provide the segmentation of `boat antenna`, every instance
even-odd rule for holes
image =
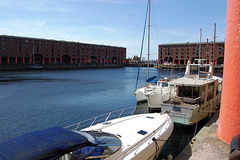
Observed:
[[[143,48],[145,34],[146,28],[147,17],[148,11],[148,4],[147,6],[145,19],[144,28],[142,39],[142,41],[140,53],[140,57],[138,66],[138,70],[136,84],[135,89],[137,89],[138,80],[139,78],[140,68],[142,56]]]

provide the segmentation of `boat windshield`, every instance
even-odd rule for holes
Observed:
[[[158,81],[158,82],[157,86],[160,87],[168,87],[168,82],[162,81]]]
[[[115,135],[109,133],[99,132],[92,132],[88,131],[90,132],[79,132],[82,134],[89,140],[94,141],[91,137],[94,137],[98,144],[97,146],[86,146],[71,153],[71,157],[70,159],[72,160],[85,158],[86,159],[99,159],[110,156],[110,155],[114,153],[120,149],[122,145],[121,140]],[[90,136],[85,136],[88,135]]]
[[[162,87],[168,87],[168,83],[166,82],[162,82]]]

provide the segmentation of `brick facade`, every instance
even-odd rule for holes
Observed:
[[[158,64],[170,63],[175,64],[186,64],[189,59],[191,63],[196,59],[199,59],[199,54],[201,59],[205,59],[205,63],[209,63],[209,61],[215,62],[214,63],[214,65],[219,65],[223,64],[224,58],[224,46],[225,46],[224,42],[217,42],[215,43],[215,47],[213,43],[208,43],[204,42],[206,43],[201,43],[201,53],[200,50],[200,43],[190,43],[162,44],[158,46]],[[215,49],[215,51],[214,52],[214,47]]]
[[[119,64],[126,63],[126,48],[120,47],[91,44],[75,42],[62,41],[46,39],[23,37],[0,35],[0,63],[8,63],[8,64],[12,63],[16,64],[21,63],[26,63],[33,64],[31,63],[42,64],[65,63],[115,63]]]

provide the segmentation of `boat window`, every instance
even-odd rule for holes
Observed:
[[[198,98],[199,96],[199,87],[185,86],[179,86],[179,97],[183,97],[194,98]]]
[[[122,144],[120,139],[115,135],[109,133],[99,132],[86,132],[91,135],[97,140],[98,144],[97,148],[86,158],[89,159],[94,159],[107,157],[112,154],[119,150],[121,148]],[[85,148],[87,147],[83,148],[88,150],[90,148]]]
[[[71,154],[65,155],[69,158],[66,158],[70,160],[89,159],[95,159],[93,160],[99,159],[99,160],[108,156],[114,153],[120,149],[122,145],[121,140],[115,135],[107,133],[101,132],[88,132],[90,131],[85,132],[75,131],[80,134],[81,134],[86,137],[91,144],[96,144],[96,146],[92,145],[83,146],[83,147],[70,153]],[[64,156],[59,159],[61,160],[65,160]]]
[[[96,138],[86,132],[77,131],[73,131],[75,132],[82,135],[87,138],[88,141],[92,144],[94,145],[88,145],[81,147],[81,148],[74,151],[70,154],[69,155],[65,155],[69,158],[66,159],[73,160],[83,159],[85,158],[97,152],[98,152],[98,146]],[[62,157],[60,157],[59,160],[65,160],[65,156]]]
[[[209,100],[213,98],[214,96],[214,87],[215,83],[212,83],[208,85],[208,96],[207,100]]]
[[[162,87],[168,87],[168,83],[166,82],[162,82]]]
[[[168,87],[169,83],[168,85],[168,82],[163,82],[161,81],[157,83],[158,88],[159,87],[161,86],[164,87]]]

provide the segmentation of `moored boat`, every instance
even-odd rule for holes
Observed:
[[[12,160],[19,159],[17,160],[34,159],[58,159],[62,160],[79,159],[112,159],[116,160],[129,159],[156,159],[166,141],[172,133],[173,127],[173,122],[171,117],[167,114],[154,113],[148,114],[131,115],[124,117],[119,117],[124,114],[122,109],[118,118],[107,121],[113,113],[105,114],[106,118],[104,119],[100,116],[96,117],[92,119],[89,127],[85,126],[85,123],[90,121],[79,122],[65,128],[58,127],[54,127],[39,131],[27,133],[27,134],[0,143],[0,158]],[[99,117],[103,122],[97,122]],[[80,128],[85,127],[84,129]]]
[[[191,64],[188,62],[185,73],[184,77],[173,80],[170,84],[171,85],[176,87],[176,95],[167,101],[163,102],[161,109],[163,113],[167,112],[173,118],[174,122],[179,123],[185,125],[192,125],[205,118],[212,115],[217,110],[220,105],[221,97],[221,92],[222,78],[218,77],[212,75],[212,64]],[[197,74],[191,73],[191,67],[196,67],[196,65],[199,69]],[[208,67],[209,71],[208,72],[200,71],[201,67]]]

